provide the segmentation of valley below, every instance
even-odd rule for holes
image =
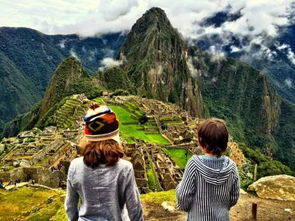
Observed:
[[[132,96],[113,96],[110,92],[89,101],[84,95],[74,95],[67,97],[52,115],[51,124],[56,125],[47,127],[43,130],[35,128],[29,131],[22,132],[16,137],[5,138],[1,141],[2,151],[0,158],[0,177],[7,190],[0,190],[0,220],[66,220],[64,206],[66,175],[70,161],[81,154],[78,143],[82,137],[83,127],[81,119],[91,102],[95,102],[108,105],[115,111],[119,119],[121,140],[125,151],[125,158],[133,163],[137,184],[140,191],[144,212],[145,220],[185,220],[186,214],[175,209],[175,187],[181,179],[186,162],[194,154],[201,154],[195,135],[197,127],[201,119],[192,117],[185,111],[176,105],[161,102],[156,100]],[[257,216],[259,220],[295,220],[295,207],[294,202],[268,199],[263,199],[243,191],[238,203],[231,211],[231,220],[253,220],[251,212],[253,203],[258,204]],[[254,164],[245,157],[238,144],[231,139],[229,143],[227,154],[235,161],[239,168],[242,180],[242,185],[249,185],[249,180],[253,180]]]

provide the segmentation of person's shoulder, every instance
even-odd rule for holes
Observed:
[[[189,162],[194,162],[192,163],[199,162],[201,160],[202,156],[194,154],[195,155],[191,155],[193,156],[189,159]]]
[[[118,166],[122,168],[128,169],[132,169],[133,167],[132,163],[129,161],[123,159],[119,159],[117,163]]]
[[[224,157],[228,162],[229,167],[233,173],[238,174],[238,168],[236,164],[232,159],[227,156],[224,156]]]
[[[80,168],[83,163],[84,163],[83,161],[83,157],[80,157],[73,159],[70,164],[68,171],[68,176],[69,178],[73,176],[76,172],[77,168]]]
[[[237,167],[236,163],[229,157],[224,155],[222,157],[226,160],[227,160],[230,165],[232,165],[232,167]]]
[[[83,157],[80,157],[73,159],[70,164],[70,167],[74,167],[78,166],[82,164],[84,164],[83,159]]]
[[[192,156],[188,161],[186,167],[191,167],[198,168],[202,162],[200,158],[200,156],[196,155],[192,155]]]

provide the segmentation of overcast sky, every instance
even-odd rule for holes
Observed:
[[[129,30],[139,17],[148,9],[154,6],[160,7],[165,10],[172,24],[186,37],[190,37],[194,38],[201,34],[208,33],[229,31],[235,33],[256,35],[262,33],[266,33],[271,36],[275,36],[277,34],[275,26],[280,25],[284,25],[288,23],[286,16],[290,11],[289,7],[292,0],[180,0],[94,0],[9,0],[0,0],[0,26],[25,27],[29,27],[48,34],[65,34],[76,33],[82,36],[91,36],[111,32],[124,31]],[[234,13],[240,9],[243,16],[235,22],[228,22],[217,28],[209,27],[200,31],[200,27],[198,24],[201,20],[219,11],[225,10],[231,4],[230,11]]]

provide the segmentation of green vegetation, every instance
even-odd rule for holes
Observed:
[[[112,67],[108,68],[102,72],[98,72],[96,76],[102,84],[102,86],[111,91],[113,91],[118,95],[127,95],[129,90],[133,88],[131,83],[126,72],[119,66],[117,67]]]
[[[159,191],[163,190],[161,186],[156,173],[151,159],[149,157],[149,164],[147,165],[147,169],[146,173],[147,171],[148,184],[149,188],[153,191]]]
[[[163,148],[163,151],[167,153],[178,166],[179,168],[184,169],[188,160],[192,157],[191,153],[186,150],[187,149],[173,148]]]
[[[63,206],[64,196],[63,191],[53,190],[47,190],[32,188],[23,187],[13,191],[0,190],[0,220],[13,220],[16,218],[19,220],[48,220],[52,217],[56,215],[56,212]]]
[[[250,160],[253,165],[257,164],[257,179],[266,176],[282,174],[294,175],[294,172],[287,166],[278,161],[272,159],[264,155],[257,150],[248,147],[244,144],[239,142],[239,146],[245,156],[248,160]]]
[[[94,72],[101,66],[101,60],[105,58],[105,54],[104,49],[107,48],[117,53],[122,43],[125,38],[125,34],[119,33],[111,33],[97,37],[81,38],[77,35],[48,35],[32,29],[24,28],[17,28],[1,27],[0,35],[2,43],[6,46],[1,48],[0,57],[0,77],[1,81],[0,84],[1,91],[0,96],[0,130],[5,123],[13,119],[19,114],[29,111],[32,106],[37,102],[41,100],[53,72],[66,56],[74,52],[87,70]],[[66,42],[65,47],[61,47],[62,42]]]
[[[56,70],[47,89],[41,108],[37,107],[30,113],[24,114],[5,127],[4,132],[5,136],[16,135],[20,130],[31,129],[39,119],[38,126],[43,127],[52,124],[52,110],[56,110],[54,105],[61,101],[64,97],[74,93],[85,93],[90,99],[99,96],[104,89],[112,90],[116,94],[125,94],[130,93],[177,103],[188,109],[197,116],[202,114],[200,106],[204,105],[206,116],[218,117],[226,120],[234,139],[242,142],[280,160],[295,170],[295,140],[294,123],[295,109],[293,104],[281,100],[276,91],[263,74],[248,65],[230,58],[216,59],[207,53],[203,53],[195,47],[187,47],[176,30],[171,25],[164,11],[154,7],[135,23],[120,50],[127,61],[120,66],[106,69],[97,73],[95,77],[89,75],[88,70],[97,70],[97,57],[91,62],[80,47],[67,47],[75,50],[87,69],[83,69],[81,63],[74,57],[68,58],[61,63]],[[60,37],[42,35],[34,30],[22,29],[21,30],[5,28],[1,30],[12,40],[5,43],[9,44],[0,55],[0,76],[3,81],[0,86],[7,89],[0,95],[0,124],[6,122],[18,113],[24,111],[38,100],[47,85],[52,72],[63,58],[67,49],[55,48],[59,43]],[[163,138],[152,130],[148,133],[143,132],[149,125],[140,126],[128,121],[128,125],[122,124],[122,134],[130,143],[135,138],[144,139],[156,143],[164,143]],[[182,53],[186,48],[189,56],[194,59],[193,65],[200,73],[201,78],[193,79]],[[125,107],[134,117],[133,121],[137,121],[142,113],[127,103]],[[120,35],[115,35],[107,41],[113,42],[117,51],[122,42]],[[164,130],[169,124],[178,125],[182,121],[161,119],[161,126]],[[87,39],[80,41],[96,43],[90,45],[101,45],[100,40]],[[36,42],[42,42],[42,47],[37,47],[38,44],[32,43],[31,38]],[[288,93],[295,90],[286,91],[284,87],[280,89]],[[185,92],[183,88],[194,88]],[[115,43],[114,39],[121,40]]]
[[[105,105],[105,102],[103,98],[101,97],[97,97],[92,100],[92,101],[102,105]]]
[[[281,106],[281,116],[278,129],[275,133],[275,137],[278,142],[279,148],[275,156],[276,158],[277,159],[281,161],[285,164],[289,166],[295,173],[295,118],[295,104],[293,104],[287,101],[283,100]]]
[[[53,221],[66,221],[67,218],[64,207],[64,201],[65,191],[61,190],[49,190],[33,188],[24,187],[13,191],[0,190],[0,220],[5,220],[9,221],[16,220],[39,221],[39,220],[46,221],[52,220]],[[165,200],[175,205],[176,201],[176,195],[175,190],[168,190],[170,191],[153,192],[146,194],[141,194],[140,197],[143,203],[151,203],[161,205]]]
[[[156,181],[155,174],[154,174],[152,169],[147,168],[146,173],[147,173],[148,183],[149,188],[153,191],[155,191]]]
[[[19,115],[13,120],[5,124],[4,130],[3,131],[3,135],[4,137],[8,137],[17,135],[20,131],[27,130],[33,128],[37,121],[40,107],[40,103],[36,104],[35,104],[29,112]],[[0,136],[1,138],[1,134]]]
[[[95,83],[87,71],[83,68],[81,62],[74,57],[69,57],[63,61],[58,67],[52,76],[43,98],[40,110],[40,118],[43,118],[45,114],[49,111],[49,109],[59,102],[65,97],[70,95],[83,93],[90,99],[100,96],[102,88],[99,84]]]
[[[117,89],[113,92],[113,96],[128,96],[129,94],[130,93],[126,90],[121,89]]]
[[[212,61],[211,55],[204,54],[204,64],[203,68],[205,73],[203,80],[202,93],[207,115],[207,117],[218,117],[227,121],[230,132],[236,141],[243,142],[252,148],[258,149],[262,152],[273,156],[295,170],[295,132],[294,120],[295,116],[295,105],[281,99],[273,87],[269,82],[267,78],[257,70],[245,64],[230,58],[222,59],[218,61]],[[285,154],[287,148],[288,154]]]
[[[132,102],[128,101],[129,102],[124,103],[124,107],[130,112],[132,112],[135,117],[138,118],[142,116],[143,115],[145,114],[140,110],[140,109],[138,105]]]
[[[163,137],[161,135],[158,131],[152,134],[147,134],[144,130],[143,126],[139,125],[138,122],[138,118],[131,112],[130,112],[126,109],[120,106],[118,106],[110,105],[111,109],[116,113],[119,119],[120,123],[120,130],[121,136],[129,142],[133,143],[134,142],[134,138],[143,140],[150,143],[157,144],[169,144],[169,142]]]
[[[52,198],[53,202],[49,203],[49,205],[47,201],[47,204],[40,208],[40,210],[30,215],[25,219],[29,221],[49,220],[66,220],[66,215],[64,210],[65,209],[62,209],[64,212],[59,212],[62,210],[59,208],[62,208],[64,204],[63,201],[64,199],[60,197],[54,197],[56,198]]]
[[[152,192],[145,194],[141,194],[141,200],[145,202],[149,202],[154,203],[160,205],[165,201],[171,202],[171,203],[175,204],[176,202],[176,191],[174,190],[170,190],[168,191],[156,192]]]
[[[33,79],[25,75],[15,64],[11,59],[9,55],[1,50],[0,53],[0,80],[1,78],[0,85],[1,90],[0,97],[0,135],[5,123],[13,119],[19,114],[29,111],[33,104],[37,102],[41,99],[41,93],[36,92],[37,88],[32,81]],[[27,60],[22,58],[19,60]],[[2,37],[2,31],[0,34]],[[6,38],[0,38],[4,40]]]
[[[76,127],[76,120],[85,114],[85,113],[88,108],[88,104],[84,104],[79,100],[71,96],[72,97],[68,97],[68,98],[62,106],[56,111],[52,117],[53,124],[58,126],[59,128],[63,128],[68,129],[66,128],[75,129]]]

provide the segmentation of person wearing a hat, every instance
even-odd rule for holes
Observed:
[[[124,155],[123,150],[120,144],[119,135],[119,123],[114,112],[106,106],[101,106],[97,104],[93,104],[84,117],[85,127],[84,133],[86,140],[81,142],[80,145],[83,150],[83,157],[76,158],[72,161],[68,171],[67,188],[67,193],[65,203],[66,212],[69,220],[106,221],[114,221],[129,220],[134,221],[143,220],[142,208],[137,187],[135,181],[134,173],[132,165],[129,161],[121,159]]]

